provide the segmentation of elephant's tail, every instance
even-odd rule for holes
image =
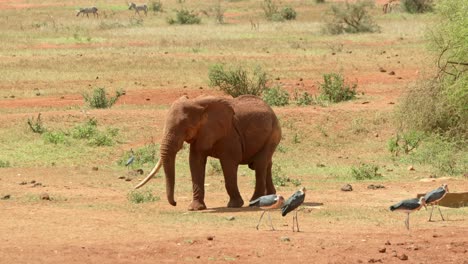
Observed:
[[[135,189],[137,189],[143,186],[144,185],[158,172],[162,165],[161,159],[160,158],[158,162],[153,169],[146,178],[141,181],[136,187],[135,185]]]

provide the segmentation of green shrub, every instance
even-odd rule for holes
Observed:
[[[388,148],[391,153],[395,156],[399,156],[400,153],[408,154],[409,153],[417,148],[422,140],[424,139],[424,133],[417,131],[411,130],[411,131],[403,133],[397,133],[395,137],[394,138],[390,138],[388,142]]]
[[[343,76],[340,74],[332,73],[322,75],[325,83],[320,84],[320,91],[319,100],[323,100],[334,103],[350,100],[355,98],[356,94],[356,89],[357,85],[355,84],[351,85],[345,84]]]
[[[455,175],[459,175],[468,172],[468,145],[466,140],[456,140],[446,137],[434,134],[426,137],[420,142],[416,151],[412,151],[407,155],[401,157],[401,160],[408,162],[429,165],[434,168],[436,172],[444,174]]]
[[[355,3],[348,3],[337,5],[332,5],[329,12],[330,13],[330,17],[325,25],[324,30],[325,32],[333,35],[347,33],[362,33],[369,32],[367,33],[379,32],[380,28],[374,21],[372,17],[368,13],[367,9],[373,7],[374,3],[370,1],[359,1]]]
[[[0,160],[0,168],[5,168],[10,167],[10,162],[8,161]]]
[[[169,24],[179,24],[183,25],[190,24],[200,24],[201,22],[201,18],[196,14],[186,9],[179,9],[181,10],[176,10],[176,18],[169,18],[168,21]]]
[[[28,118],[27,123],[34,134],[35,133],[41,134],[43,133],[47,130],[45,128],[43,125],[41,118],[41,113],[39,113],[35,121],[33,118]]]
[[[107,98],[105,88],[99,87],[94,89],[92,94],[83,94],[84,99],[88,106],[92,108],[109,108],[113,105],[115,104],[115,103],[122,94],[121,92],[116,92],[116,95],[113,97]]]
[[[299,179],[289,179],[290,182],[296,187],[301,186],[302,184],[301,180]]]
[[[316,0],[314,1],[318,4],[322,4],[325,3],[325,0]]]
[[[274,0],[264,0],[263,3],[262,7],[264,11],[265,16],[267,20],[273,20],[274,15],[279,13],[278,10],[278,6],[272,1]]]
[[[400,4],[403,10],[406,12],[414,14],[415,13],[421,13],[432,12],[433,10],[433,0],[401,0]]]
[[[294,93],[294,98],[296,105],[300,106],[304,106],[311,105],[313,101],[313,98],[309,93],[305,92],[299,93],[296,89]]]
[[[227,70],[225,70],[223,65],[217,64],[211,66],[209,70],[209,78],[211,87],[217,86],[222,91],[234,97],[248,94],[260,96],[266,88],[266,84],[268,80],[267,75],[260,67],[256,67],[250,77],[248,72],[241,67],[234,68]]]
[[[468,6],[461,1],[440,0],[436,6],[439,19],[437,24],[428,32],[430,47],[434,53],[439,70],[438,75],[427,81],[421,81],[409,89],[408,93],[403,98],[397,109],[397,119],[404,130],[418,130],[428,133],[442,134],[449,137],[468,139],[468,88],[468,77],[466,69],[468,54],[466,47],[468,40]]]
[[[144,21],[143,18],[137,17],[131,17],[129,20],[129,25],[127,26],[132,27],[139,27],[143,26]]]
[[[97,126],[97,120],[94,118],[89,118],[84,124],[78,125],[74,127],[71,133],[72,137],[76,139],[89,139],[91,138],[98,133]]]
[[[158,145],[153,142],[151,142],[151,143],[144,146],[135,150],[133,154],[134,158],[133,165],[139,167],[137,166],[142,166],[146,164],[152,164],[156,163],[156,162],[159,157],[158,151],[159,149]],[[129,151],[124,154],[124,155],[117,163],[121,166],[125,166],[126,163],[132,154],[132,153],[133,152]]]
[[[293,137],[292,142],[293,144],[297,144],[301,143],[301,139],[299,134],[297,133],[295,133]]]
[[[281,88],[282,87],[278,85],[271,88],[266,89],[263,93],[263,97],[262,95],[264,101],[271,106],[285,106],[289,104],[289,93],[285,90]]]
[[[128,200],[132,203],[138,204],[143,203],[159,201],[160,199],[160,197],[156,196],[154,196],[150,190],[148,190],[143,192],[139,191],[131,191],[127,196]]]
[[[66,143],[66,136],[64,132],[60,131],[48,131],[44,133],[43,132],[42,136],[45,142],[48,143],[57,144]]]
[[[213,158],[209,159],[209,163],[210,167],[209,168],[209,172],[207,172],[211,175],[218,175],[223,173],[220,161],[217,159],[211,159]]]
[[[274,186],[281,187],[287,186],[289,182],[290,183],[296,187],[301,185],[302,183],[300,179],[292,179],[286,176],[284,172],[283,173],[282,168],[280,165],[274,164],[273,163],[272,170],[272,181]]]
[[[220,24],[224,24],[225,23],[224,18],[224,14],[225,10],[223,9],[221,5],[221,1],[219,0],[216,5],[215,5],[213,9],[215,13],[215,18],[216,22]]]
[[[281,11],[281,15],[284,19],[289,20],[295,20],[297,15],[296,11],[291,7],[289,6],[285,6]]]
[[[153,11],[154,12],[163,12],[163,5],[160,0],[156,1],[151,2],[150,7],[149,9]]]
[[[113,133],[96,133],[88,142],[88,144],[91,146],[98,146],[96,147],[105,146],[111,146],[114,144]]]
[[[365,124],[363,119],[361,118],[356,118],[351,121],[351,131],[355,134],[364,134],[369,132]]]
[[[377,165],[363,163],[358,166],[360,167],[354,167],[354,165],[351,169],[351,174],[354,179],[359,180],[373,179],[377,179],[382,177],[382,175],[378,172],[379,168]]]

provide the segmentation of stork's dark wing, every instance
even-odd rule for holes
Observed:
[[[446,191],[445,190],[443,187],[440,187],[432,191],[427,193],[425,196],[426,203],[428,203],[428,204],[441,199],[444,195]]]
[[[420,207],[419,199],[415,198],[411,199],[404,200],[394,205],[390,206],[390,210],[392,211],[397,210],[414,210]]]
[[[276,203],[278,198],[276,197],[279,197],[275,194],[270,194],[272,195],[268,195],[262,196],[254,200],[249,203],[249,206],[254,206],[259,207],[270,206]]]
[[[305,193],[301,192],[302,191],[298,191],[295,193],[290,197],[288,199],[284,204],[282,207],[282,216],[284,216],[298,207],[304,202],[305,198]]]

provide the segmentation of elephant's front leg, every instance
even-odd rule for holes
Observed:
[[[238,188],[237,177],[238,168],[238,164],[234,162],[225,160],[221,160],[221,164],[225,180],[225,187],[227,191],[230,198],[229,202],[228,202],[227,206],[233,208],[238,208],[243,206],[244,202],[241,196]]]
[[[189,158],[191,175],[192,179],[193,189],[193,198],[191,203],[187,209],[191,211],[198,210],[203,210],[207,208],[204,201],[205,193],[204,187],[205,177],[205,169],[207,158],[207,156],[201,154],[196,151],[191,146],[190,151],[190,156]]]

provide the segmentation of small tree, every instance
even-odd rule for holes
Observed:
[[[285,106],[289,104],[289,93],[285,90],[280,87],[282,86],[277,85],[264,91],[263,96],[263,100],[271,106]]]
[[[113,106],[116,102],[120,96],[122,96],[121,92],[117,91],[115,96],[113,97],[107,98],[105,88],[99,87],[94,89],[92,94],[83,94],[84,99],[87,104],[92,108],[109,108]]]
[[[421,13],[432,12],[433,10],[433,0],[401,0],[401,5],[403,10],[409,13]]]
[[[345,84],[343,76],[339,74],[333,73],[323,74],[324,83],[320,84],[320,92],[319,99],[327,101],[334,103],[350,100],[355,98],[357,84],[348,85],[350,84]]]
[[[234,97],[247,94],[255,95],[259,96],[267,88],[266,84],[268,80],[267,75],[262,69],[261,67],[255,67],[251,75],[241,67],[236,67],[231,69],[225,70],[223,65],[215,64],[209,70],[210,86],[214,87],[215,86],[219,87],[220,90]]]
[[[372,17],[368,13],[367,9],[373,6],[373,2],[367,1],[359,1],[355,3],[349,3],[347,2],[343,5],[332,5],[330,11],[331,15],[331,19],[326,24],[324,30],[326,32],[333,35],[345,33],[360,33],[367,32],[371,33],[380,31],[380,27],[375,23]]]
[[[201,22],[201,18],[196,14],[192,11],[190,11],[186,9],[182,9],[180,10],[176,10],[176,18],[170,18],[167,20],[169,24],[179,24],[183,25],[188,24],[200,24]]]
[[[215,18],[216,22],[220,24],[224,24],[225,23],[224,18],[224,10],[221,5],[221,1],[219,0],[213,9],[214,9],[215,13]]]
[[[163,5],[160,0],[156,1],[151,2],[150,6],[150,10],[151,10],[156,13],[157,12],[163,12]]]
[[[273,20],[274,15],[277,14],[278,14],[278,6],[271,0],[264,0],[262,7],[264,11],[265,16],[267,20]]]
[[[297,15],[297,12],[294,10],[295,9],[289,6],[285,6],[281,11],[281,16],[286,20],[295,20]]]
[[[41,113],[39,113],[35,121],[33,118],[28,118],[27,123],[28,124],[30,128],[33,132],[34,133],[42,134],[43,133],[47,131],[43,125],[41,118]]]

